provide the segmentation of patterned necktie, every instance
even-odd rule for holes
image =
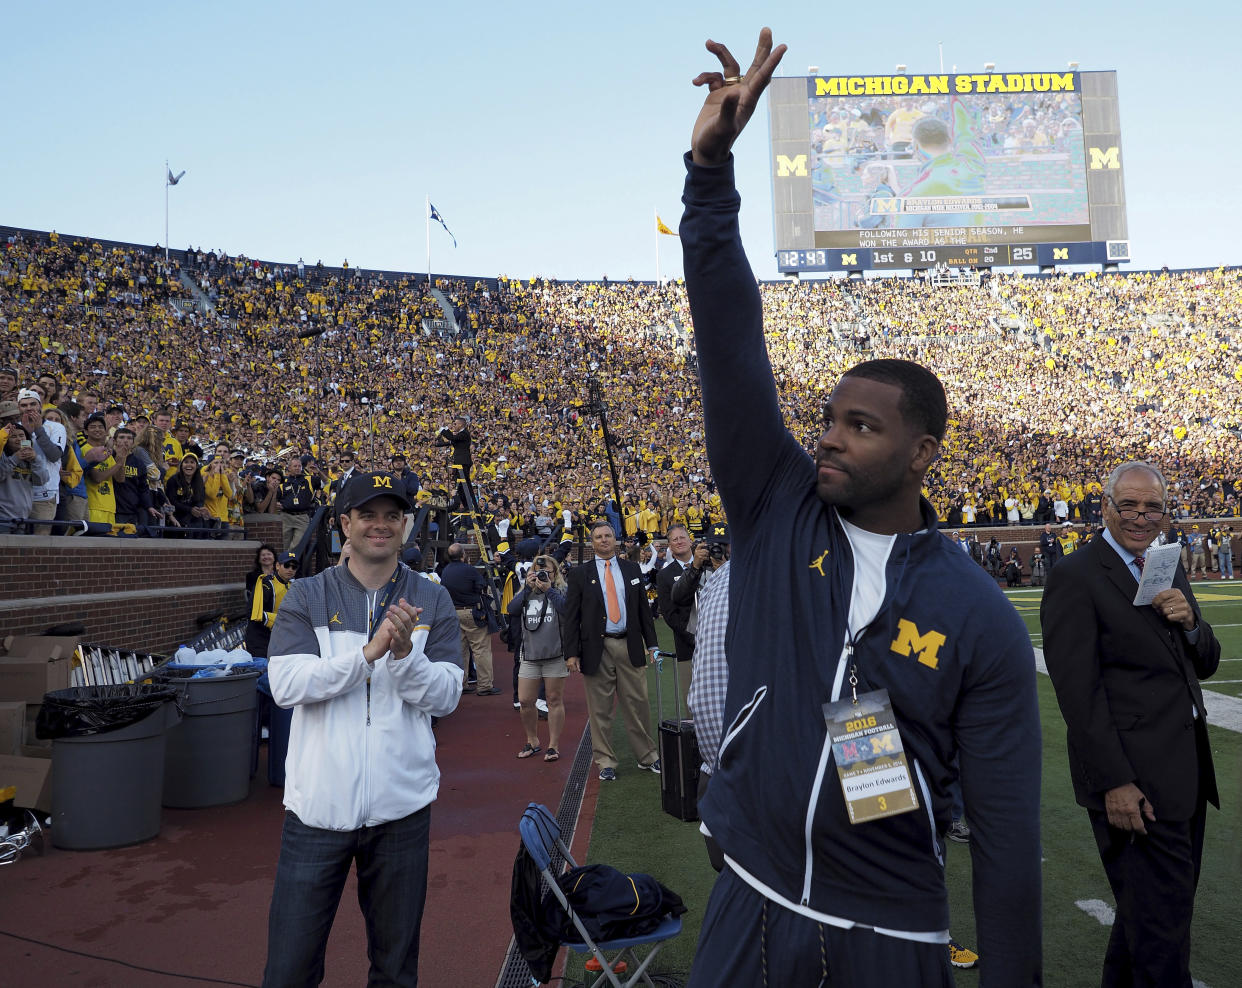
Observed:
[[[611,559],[605,562],[605,591],[607,615],[608,621],[613,624],[619,624],[621,619],[621,610],[611,571]]]
[[[1140,575],[1142,574],[1144,565],[1144,556],[1140,555],[1134,558],[1134,563],[1139,571]]]

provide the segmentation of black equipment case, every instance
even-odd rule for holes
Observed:
[[[658,747],[661,764],[661,801],[663,810],[681,821],[699,820],[697,808],[697,789],[701,760],[693,721],[682,717],[679,693],[676,687],[675,654],[659,651],[657,658],[663,657],[674,662],[674,691],[676,719],[663,718],[661,676],[657,668],[656,682],[657,686]]]

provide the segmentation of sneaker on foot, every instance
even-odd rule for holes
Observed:
[[[946,835],[947,839],[960,843],[969,843],[971,839],[971,833],[970,829],[964,820],[953,821]]]
[[[639,764],[638,767],[642,770],[650,771],[656,774],[661,774],[661,764],[659,758],[653,762],[647,765]]]
[[[600,770],[598,777],[601,781],[615,781],[617,777],[615,769],[610,767],[605,767]]]
[[[969,969],[975,967],[979,959],[978,955],[951,938],[948,945],[951,965],[957,968]]]

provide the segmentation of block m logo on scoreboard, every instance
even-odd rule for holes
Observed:
[[[806,177],[808,174],[806,154],[799,154],[791,158],[783,154],[776,154],[777,177]]]
[[[1053,257],[1054,261],[1069,261],[1069,249],[1066,247],[1053,247]]]
[[[1117,170],[1121,167],[1118,146],[1103,148],[1092,146],[1088,148],[1090,160],[1089,165],[1090,170]]]

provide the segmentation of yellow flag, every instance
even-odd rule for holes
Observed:
[[[656,216],[657,222],[657,233],[672,236],[680,236],[671,229],[661,220],[658,215]]]

